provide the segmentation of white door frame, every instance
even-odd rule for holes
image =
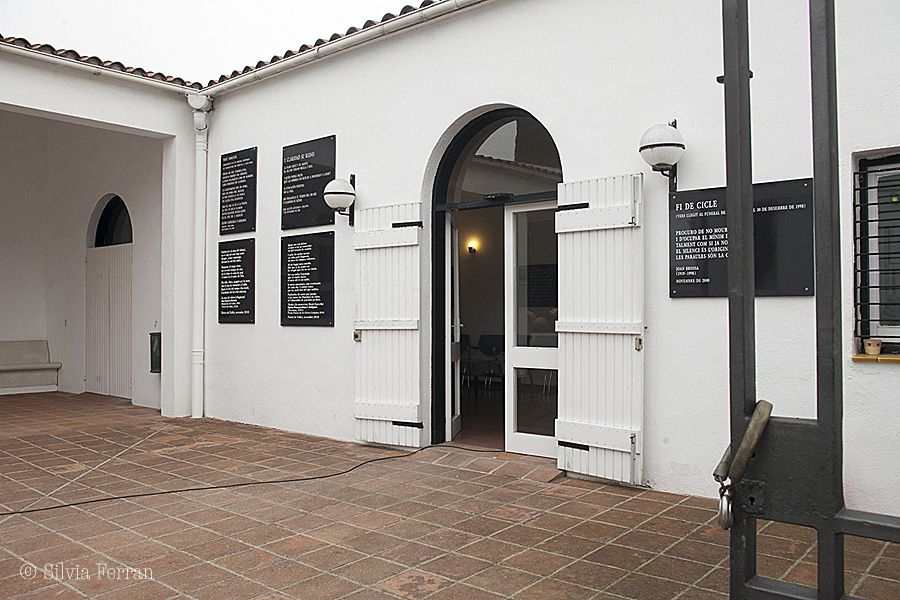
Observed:
[[[459,297],[459,231],[452,214],[448,212],[445,221],[447,248],[445,254],[445,316],[445,354],[448,358],[445,365],[445,396],[448,400],[445,404],[446,441],[450,441],[460,432],[461,425],[461,331]]]
[[[534,347],[521,347],[516,345],[516,302],[517,284],[515,224],[515,216],[519,213],[539,210],[556,209],[557,202],[546,202],[506,205],[504,217],[504,333],[505,345],[504,368],[504,382],[505,402],[504,411],[505,447],[507,451],[548,457],[557,457],[557,441],[554,435],[546,436],[516,431],[516,384],[515,369],[520,368],[559,370],[558,348]],[[555,238],[552,243],[558,243]]]

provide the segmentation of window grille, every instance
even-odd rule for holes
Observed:
[[[854,229],[855,331],[858,341],[871,338],[882,340],[882,353],[900,354],[900,154],[884,158],[860,160],[854,180]]]

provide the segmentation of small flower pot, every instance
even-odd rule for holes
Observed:
[[[882,347],[882,341],[875,339],[867,339],[863,341],[864,346],[864,350],[866,355],[880,355]]]

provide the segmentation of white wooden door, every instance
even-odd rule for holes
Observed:
[[[87,249],[86,272],[85,389],[89,392],[126,398],[132,398],[132,373],[131,369],[133,340],[132,331],[132,243]]]
[[[556,216],[556,230],[558,235],[560,307],[556,329],[559,333],[559,415],[556,424],[559,469],[635,484],[642,483],[643,447],[643,236],[641,224],[642,175],[635,174],[578,182],[559,184],[560,211]],[[579,205],[586,207],[569,210],[564,208]]]
[[[504,341],[505,446],[507,451],[555,458],[557,445],[554,435],[554,425],[557,409],[558,358],[557,335],[553,328],[553,321],[558,310],[557,265],[557,241],[554,232],[555,202],[506,206],[504,223],[504,246],[505,315]]]
[[[449,357],[446,367],[445,386],[446,408],[447,440],[452,440],[459,432],[461,427],[461,334],[459,284],[459,229],[452,213],[448,213],[445,223],[447,243],[445,273],[445,287],[447,291],[445,301],[445,314],[449,316],[445,334],[446,345],[445,356]]]
[[[421,446],[426,438],[421,407],[422,387],[420,373],[420,238],[421,230],[419,202],[357,210],[355,215],[354,244],[356,263],[356,317],[354,325],[356,337],[354,413],[357,439],[367,442],[401,446]]]

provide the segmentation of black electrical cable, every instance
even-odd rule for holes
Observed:
[[[449,448],[482,453],[504,453],[506,450],[483,449],[445,444],[426,446],[401,455],[376,457],[357,464],[350,468],[340,472],[308,477],[301,477],[262,481],[251,481],[227,484],[194,487],[123,495],[119,496],[109,496],[53,506],[5,512],[0,512],[0,517],[20,515],[117,500],[123,500],[189,492],[237,488],[251,486],[301,482],[326,479],[346,474],[366,465],[382,461],[409,457],[429,449],[438,448]]]

